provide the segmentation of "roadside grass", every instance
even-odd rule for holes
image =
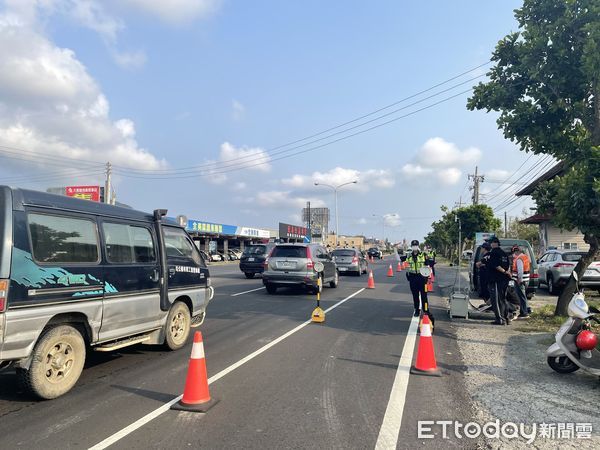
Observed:
[[[566,319],[566,316],[554,316],[555,305],[545,305],[533,310],[529,319],[515,322],[517,331],[530,332],[550,332],[555,333]],[[600,309],[600,302],[594,301],[588,301],[588,305]],[[592,328],[596,333],[600,332],[600,326],[593,322],[591,324]]]

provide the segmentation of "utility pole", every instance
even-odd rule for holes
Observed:
[[[504,217],[504,238],[507,238],[507,213],[505,210]]]
[[[104,203],[108,204],[112,204],[112,187],[111,183],[112,167],[110,162],[107,162],[106,167],[106,178],[104,194]]]
[[[307,201],[307,224],[308,234],[310,235],[310,239],[312,243],[312,239],[311,220],[311,212],[310,201]]]
[[[459,202],[455,202],[454,208],[461,208],[462,206],[462,196],[459,197]]]
[[[473,201],[473,205],[477,205],[479,202],[479,184],[484,181],[484,175],[478,175],[478,167],[476,166],[475,172],[474,174],[470,174],[468,175],[468,179],[473,179],[473,195],[472,199]]]

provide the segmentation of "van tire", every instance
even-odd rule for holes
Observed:
[[[191,331],[191,316],[187,305],[180,301],[176,301],[170,309],[167,318],[165,326],[165,345],[171,350],[177,350],[185,346]]]
[[[551,275],[549,277],[548,275],[547,283],[548,291],[550,295],[555,295],[557,294],[557,290],[553,279]]]
[[[45,330],[41,335],[36,344],[32,353],[32,360],[29,369],[22,369],[16,370],[20,385],[30,393],[42,399],[53,399],[65,394],[76,384],[84,367],[86,356],[86,345],[81,333],[71,325],[59,325]]]

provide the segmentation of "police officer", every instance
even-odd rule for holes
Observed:
[[[490,256],[491,246],[488,242],[484,242],[481,247],[481,255],[480,261],[476,262],[475,266],[476,266],[479,276],[478,283],[481,294],[481,296],[487,305],[490,303],[490,295],[488,287],[487,271],[487,267],[489,263]],[[476,276],[477,272],[473,275]]]
[[[426,265],[425,255],[420,251],[418,239],[411,241],[411,252],[408,253],[406,260],[409,264],[406,274],[410,287],[413,298],[414,308],[414,316],[419,316],[421,311],[421,302],[424,310],[428,310],[427,302],[428,302],[427,294],[425,287],[427,279],[420,273],[420,269]]]
[[[487,264],[487,272],[488,284],[493,311],[495,315],[495,320],[491,324],[498,325],[509,325],[511,321],[511,309],[506,299],[506,292],[508,287],[508,283],[511,278],[511,273],[509,269],[509,263],[508,256],[500,247],[500,242],[498,238],[494,236],[489,241],[491,245],[490,258]]]

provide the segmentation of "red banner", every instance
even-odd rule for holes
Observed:
[[[65,188],[66,196],[73,197],[88,200],[99,202],[100,200],[100,186],[69,186]]]

